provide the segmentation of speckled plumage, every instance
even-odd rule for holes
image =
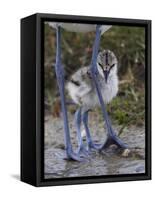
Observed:
[[[83,107],[87,110],[87,109],[91,109],[95,107],[100,105],[99,102],[94,84],[91,78],[90,72],[90,68],[88,65],[87,67],[83,67],[81,68],[71,76],[70,80],[67,84],[66,87],[70,96],[76,104],[77,104]],[[118,86],[117,65],[117,61],[116,57],[112,51],[108,50],[104,50],[98,54],[97,63],[98,72],[99,72],[98,78],[100,85],[103,98],[103,99],[105,103],[109,103],[117,94],[118,90]],[[105,77],[103,71],[104,70],[110,70],[107,82],[105,81]],[[111,65],[113,67],[110,69]]]

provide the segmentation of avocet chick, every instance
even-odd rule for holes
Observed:
[[[88,65],[87,67],[83,67],[81,68],[71,76],[70,80],[67,84],[66,87],[70,96],[74,102],[80,106],[85,110],[91,109],[95,107],[100,105],[99,102],[96,92],[94,84],[91,78],[90,68]],[[109,103],[116,95],[118,91],[118,85],[117,64],[117,59],[115,55],[112,51],[108,50],[104,50],[98,54],[97,61],[97,68],[99,73],[98,78],[100,85],[101,90],[103,99],[105,103]]]

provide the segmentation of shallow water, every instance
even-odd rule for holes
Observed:
[[[127,143],[130,149],[130,153],[128,155],[124,155],[123,152],[118,149],[114,146],[112,146],[105,151],[107,152],[102,152],[92,151],[89,158],[85,159],[81,162],[69,161],[64,159],[65,155],[63,135],[63,121],[59,118],[53,118],[49,116],[45,118],[45,160],[44,164],[45,168],[45,178],[54,178],[69,177],[90,176],[107,175],[118,174],[122,174],[145,173],[145,130],[144,126],[142,127],[130,126],[132,127],[127,127],[121,135],[121,139],[126,143]],[[91,123],[90,128],[92,132],[93,139],[97,142],[104,143],[106,136],[106,131],[102,122],[103,121],[96,120],[96,116],[92,115],[91,114],[90,119]],[[74,125],[73,116],[71,115],[69,116],[71,136],[72,144],[75,149],[77,145],[76,133]],[[121,127],[115,126],[115,129],[118,131]],[[98,121],[98,123],[94,122]]]

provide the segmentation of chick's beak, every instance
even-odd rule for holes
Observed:
[[[107,70],[102,71],[104,72],[105,82],[107,83],[108,78],[109,74],[109,71]]]

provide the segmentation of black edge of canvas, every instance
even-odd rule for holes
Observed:
[[[151,56],[152,51],[151,42],[152,38],[151,31],[151,20],[149,20],[148,22],[147,20],[147,24],[146,31],[147,29],[146,37],[147,49],[146,47],[145,52],[146,62],[145,60],[146,66],[145,65],[146,77],[145,90],[146,94],[145,101],[146,113],[145,118],[146,124],[145,128],[147,136],[146,138],[147,138],[146,142],[147,146],[146,152],[147,154],[146,163],[147,173],[148,179],[152,180],[152,142],[151,138],[152,128],[152,117],[151,119],[152,113],[151,114],[152,108],[152,103],[151,99],[152,99],[151,93],[152,89],[152,85],[151,84],[152,82],[151,77],[152,73],[151,69],[152,71],[151,65],[152,67],[151,60]]]
[[[122,181],[151,180],[151,20],[126,19],[110,18],[79,16],[68,15],[46,14],[37,13],[37,14],[21,19],[21,180],[35,186],[48,186],[65,185],[76,184],[97,183]],[[42,59],[43,53],[41,49],[43,47],[41,33],[42,29],[41,22],[45,20],[49,21],[48,20],[69,22],[92,23],[100,23],[105,22],[105,24],[130,25],[141,26],[145,26],[146,30],[146,41],[147,45],[146,54],[146,64],[147,68],[146,73],[146,88],[147,94],[146,101],[147,99],[146,106],[147,110],[146,115],[146,120],[147,124],[146,128],[147,138],[147,147],[146,151],[147,155],[146,160],[146,166],[147,170],[145,174],[117,175],[100,177],[88,177],[62,178],[58,179],[48,180],[43,179],[43,171],[42,169],[43,165],[43,161],[42,157],[43,153],[43,144],[42,140],[43,138],[41,122],[44,118],[41,114],[41,110],[43,111],[41,107],[41,100],[43,92],[42,83],[41,83],[43,76],[43,65]]]
[[[21,19],[21,181],[34,185],[36,185],[36,149],[36,93],[36,15],[32,15],[23,19]]]

